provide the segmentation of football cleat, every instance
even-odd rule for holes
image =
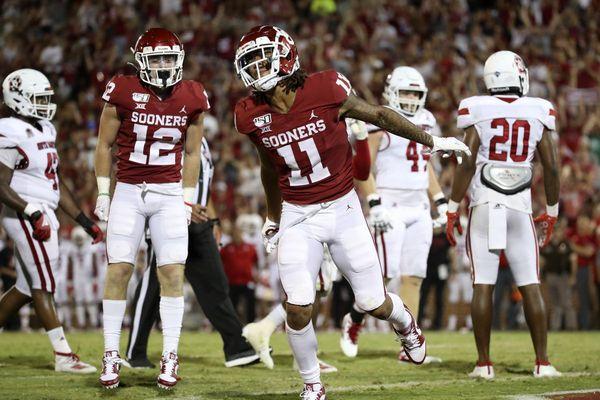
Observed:
[[[160,373],[157,378],[157,383],[158,387],[162,389],[169,390],[173,388],[177,383],[178,379],[177,375],[179,366],[177,353],[171,352],[164,352],[161,358],[160,365]]]
[[[273,369],[274,363],[270,353],[270,346],[269,348],[270,337],[276,328],[272,322],[266,318],[258,322],[246,324],[242,331],[242,336],[247,339],[247,340],[257,353],[262,363],[269,369]]]
[[[226,356],[225,367],[230,368],[232,367],[245,366],[253,364],[259,362],[259,356],[254,349],[248,349],[248,350],[235,354]]]
[[[557,369],[547,361],[541,361],[537,360],[533,371],[533,375],[535,378],[558,377],[562,376],[562,373],[556,370]]]
[[[481,362],[483,363],[477,362],[477,363],[472,372],[468,374],[469,378],[490,380],[495,378],[494,368],[492,362],[488,361],[489,362]]]
[[[342,336],[340,339],[340,346],[344,354],[348,357],[352,358],[356,357],[358,350],[358,346],[357,344],[359,335],[364,325],[364,320],[362,324],[353,322],[349,313],[344,316],[342,323]]]
[[[394,330],[402,346],[406,356],[411,362],[418,365],[424,363],[426,356],[426,343],[425,338],[422,333],[410,311],[406,307],[406,312],[408,312],[411,318],[411,324],[402,331],[397,330],[394,326]]]
[[[119,386],[120,380],[119,374],[122,361],[117,351],[105,351],[102,361],[103,367],[99,380],[102,385],[107,389],[111,389],[115,388]]]
[[[73,353],[64,353],[54,352],[55,356],[55,371],[60,372],[64,372],[80,374],[87,374],[92,373],[97,371],[97,368],[89,364],[82,362],[77,354]]]
[[[432,356],[427,355],[424,360],[423,364],[440,363],[442,362],[442,359],[438,357]],[[404,363],[412,363],[410,359],[406,354],[404,350],[401,350],[398,354],[398,361]]]
[[[305,383],[304,388],[300,395],[301,400],[326,400],[325,390],[323,385],[320,383]]]
[[[154,369],[156,366],[146,358],[132,358],[134,359],[129,359],[127,360],[123,359],[121,364],[123,367],[135,369]]]

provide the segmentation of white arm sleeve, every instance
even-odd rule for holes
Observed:
[[[13,169],[15,168],[19,155],[18,149],[14,148],[1,148],[0,151],[0,163],[1,163],[7,166],[8,168]]]

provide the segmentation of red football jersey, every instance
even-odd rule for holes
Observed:
[[[182,153],[187,127],[203,112],[210,108],[206,92],[199,82],[184,80],[175,85],[170,95],[162,100],[150,89],[141,82],[137,76],[119,75],[110,80],[101,99],[116,107],[121,123],[116,139],[117,147],[117,181],[134,184],[144,183],[169,183],[181,181]]]
[[[338,118],[339,110],[351,92],[351,86],[347,78],[333,70],[308,75],[303,87],[297,90],[294,102],[288,113],[282,114],[275,111],[267,104],[258,102],[252,95],[237,102],[235,109],[235,120],[236,128],[240,133],[245,134],[258,146],[266,149],[279,174],[279,185],[283,200],[296,204],[313,204],[334,200],[349,192],[353,187],[352,150],[348,138],[345,121]]]

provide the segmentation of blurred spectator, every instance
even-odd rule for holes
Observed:
[[[493,318],[492,327],[495,329],[516,329],[519,325],[519,317],[522,312],[518,290],[515,295],[515,282],[507,260],[502,250],[500,257],[497,281],[494,289],[493,300]]]
[[[550,330],[560,330],[563,326],[563,318],[565,329],[570,330],[576,329],[576,319],[573,301],[572,287],[575,283],[577,270],[576,257],[566,236],[566,221],[562,220],[555,227],[550,243],[540,250],[540,262],[548,292],[548,298],[550,305]]]
[[[232,241],[226,245],[221,250],[221,255],[225,272],[229,282],[229,294],[234,307],[237,309],[242,299],[244,302],[245,314],[244,318],[240,318],[242,322],[249,323],[255,321],[255,285],[254,278],[258,261],[258,257],[254,246],[244,241],[241,230],[237,226],[233,226],[231,236]]]
[[[576,227],[570,238],[570,244],[576,256],[577,271],[576,276],[576,284],[578,299],[578,319],[579,329],[586,330],[590,328],[591,297],[590,292],[596,259],[597,246],[594,234],[594,227],[593,223],[589,217],[585,215],[581,215],[577,218]]]

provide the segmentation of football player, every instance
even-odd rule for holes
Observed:
[[[2,86],[4,101],[13,116],[0,119],[0,203],[4,205],[1,216],[3,226],[9,236],[15,243],[17,259],[17,283],[0,298],[0,327],[25,304],[32,302],[37,315],[48,335],[54,349],[56,371],[76,373],[93,373],[96,368],[79,360],[69,345],[56,312],[53,296],[56,285],[54,273],[58,263],[58,221],[54,212],[58,206],[68,215],[77,221],[97,243],[103,239],[102,231],[80,209],[69,190],[60,177],[59,168],[59,159],[56,149],[56,130],[51,121],[56,111],[56,105],[50,101],[54,91],[47,77],[39,71],[31,69],[20,69],[9,74],[4,80]]]
[[[71,233],[71,240],[72,244],[69,249],[68,257],[72,266],[73,286],[73,295],[78,326],[80,328],[86,328],[86,311],[90,324],[90,328],[96,328],[98,324],[98,309],[94,292],[94,279],[93,262],[94,254],[92,249],[92,245],[85,240],[85,231],[80,227],[75,227]]]
[[[119,341],[126,305],[126,293],[146,224],[149,228],[157,258],[158,276],[161,286],[160,312],[163,335],[163,348],[157,385],[167,390],[177,384],[178,359],[177,353],[184,308],[183,286],[184,266],[188,250],[188,237],[187,226],[190,222],[195,188],[199,173],[203,112],[209,109],[207,94],[200,83],[182,79],[184,54],[182,43],[174,33],[162,28],[151,28],[139,37],[133,51],[139,69],[137,75],[119,75],[110,80],[101,98],[106,102],[100,119],[99,134],[95,157],[95,169],[98,187],[98,195],[95,212],[101,220],[108,221],[107,232],[108,269],[106,273],[103,303],[104,345],[103,369],[99,382],[106,388],[116,388],[119,384],[120,358]],[[116,186],[111,200],[110,194],[111,150],[114,145],[117,149]]]
[[[374,176],[359,185],[369,204],[369,220],[372,226],[384,278],[387,281],[400,276],[400,292],[408,308],[418,316],[421,284],[426,275],[428,256],[433,234],[433,225],[442,226],[446,221],[447,202],[438,182],[433,167],[429,164],[430,154],[423,152],[423,145],[411,140],[393,135],[375,126],[370,126],[369,144],[374,162]],[[383,95],[388,107],[431,135],[440,136],[440,130],[432,113],[424,108],[428,90],[421,74],[412,67],[402,66],[394,69],[387,78]],[[363,325],[365,313],[355,304],[350,313],[344,317],[340,345],[344,354],[349,357],[356,357],[358,349],[358,336]],[[430,196],[436,204],[439,217],[433,222],[430,210]],[[411,362],[402,350],[399,355],[399,361]],[[427,356],[425,363],[440,360]],[[398,288],[391,288],[392,292],[398,293]]]
[[[467,250],[471,261],[474,289],[471,311],[478,356],[477,364],[469,376],[475,378],[493,379],[494,371],[489,349],[492,314],[492,295],[498,272],[500,251],[504,251],[516,283],[523,297],[524,311],[531,334],[536,357],[533,373],[534,377],[550,377],[561,375],[548,361],[547,348],[547,318],[540,287],[538,257],[538,242],[542,246],[549,242],[558,214],[559,188],[559,171],[556,145],[553,138],[556,134],[556,111],[551,103],[541,98],[526,97],[529,88],[528,71],[521,57],[511,51],[499,51],[489,57],[484,64],[484,82],[490,95],[469,97],[461,101],[458,111],[457,126],[465,131],[465,141],[473,155],[456,168],[448,210],[447,238],[455,246],[454,226],[462,233],[459,221],[458,208],[468,189],[470,202],[466,236]],[[545,213],[533,221],[530,187],[533,173],[532,162],[536,149],[544,170],[544,185],[547,204]],[[534,222],[542,222],[542,235],[538,241]]]
[[[377,253],[354,188],[351,147],[347,137],[345,117],[354,118],[377,125],[394,134],[401,135],[431,147],[433,151],[470,151],[464,144],[453,138],[436,138],[423,131],[398,114],[384,107],[370,105],[352,93],[351,84],[345,76],[333,70],[308,75],[301,69],[297,49],[292,38],[282,29],[271,26],[257,26],[242,37],[236,51],[235,68],[244,85],[253,89],[253,94],[238,101],[235,108],[235,120],[237,131],[248,136],[257,148],[261,165],[261,176],[267,202],[267,219],[263,231],[272,245],[277,245],[280,279],[286,295],[286,329],[290,345],[304,382],[301,398],[305,400],[321,400],[326,398],[316,354],[317,342],[311,319],[316,279],[323,256],[323,243],[327,244],[334,262],[351,284],[358,306],[372,315],[392,323],[409,357],[416,363],[422,363],[425,356],[425,340],[413,317],[396,294],[385,294]]]

